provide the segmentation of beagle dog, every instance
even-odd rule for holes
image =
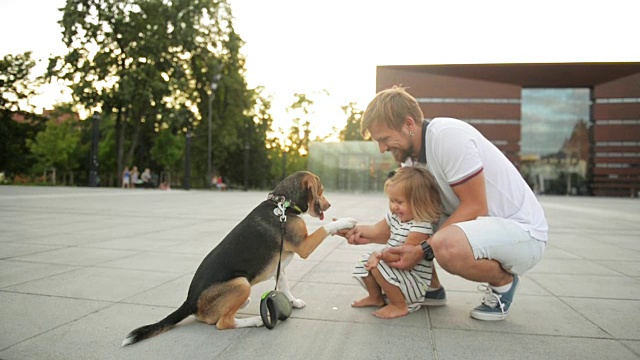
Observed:
[[[195,315],[196,319],[221,329],[262,326],[263,322],[260,316],[245,318],[236,318],[236,313],[249,304],[251,286],[275,276],[277,271],[282,240],[284,241],[280,274],[277,286],[290,302],[293,308],[302,308],[306,305],[304,301],[295,298],[289,290],[284,269],[296,253],[304,260],[318,247],[325,238],[341,230],[355,227],[356,221],[349,218],[341,218],[327,224],[308,235],[306,224],[300,215],[307,213],[313,217],[324,219],[324,212],[331,206],[323,194],[323,185],[317,176],[309,172],[300,171],[293,174],[281,181],[269,196],[243,219],[204,259],[195,273],[188,291],[187,298],[179,308],[159,322],[134,329],[123,341],[122,346],[133,344],[168,330],[190,315]]]

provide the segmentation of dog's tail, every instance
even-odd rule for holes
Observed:
[[[194,312],[192,307],[186,300],[179,308],[162,320],[156,323],[140,327],[129,333],[122,343],[122,346],[133,344],[159,334],[168,330],[175,326],[178,323],[190,315]]]

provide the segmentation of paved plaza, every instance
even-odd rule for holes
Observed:
[[[482,295],[475,284],[440,270],[440,278],[448,293],[448,306],[422,309],[403,318],[384,321],[371,315],[372,308],[350,308],[350,303],[366,293],[351,277],[352,267],[361,254],[374,246],[351,246],[339,237],[329,237],[306,261],[296,257],[287,269],[292,292],[308,304],[272,330],[263,327],[220,331],[189,317],[172,330],[124,349],[119,344],[132,329],[163,319],[184,301],[191,278],[203,257],[259,202],[266,198],[267,191],[203,191],[0,186],[0,359],[430,359],[640,359],[640,199],[569,197],[540,197],[550,225],[550,239],[543,261],[523,278],[507,321],[487,323],[470,318],[468,310],[479,304]],[[306,217],[311,232],[333,217],[353,217],[365,224],[381,220],[387,205],[384,194],[356,194],[327,191],[326,195],[332,205],[323,221]],[[253,287],[251,304],[240,315],[258,315],[259,295],[275,286],[273,279]]]

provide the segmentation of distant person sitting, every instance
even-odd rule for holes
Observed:
[[[227,185],[228,184],[224,183],[223,178],[222,176],[214,176],[212,179],[212,185],[215,185],[218,190],[225,191],[227,190]]]
[[[153,188],[154,186],[153,182],[152,181],[152,175],[150,169],[151,168],[145,168],[145,169],[140,176],[140,178],[142,182],[142,187],[145,188]]]
[[[139,176],[140,176],[137,166],[133,166],[131,173],[131,188],[135,188],[137,185],[141,185],[142,183]]]

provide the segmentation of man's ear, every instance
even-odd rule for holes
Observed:
[[[406,116],[405,118],[404,125],[407,126],[409,131],[412,131],[414,128],[415,130],[416,122],[411,116],[410,116]]]

